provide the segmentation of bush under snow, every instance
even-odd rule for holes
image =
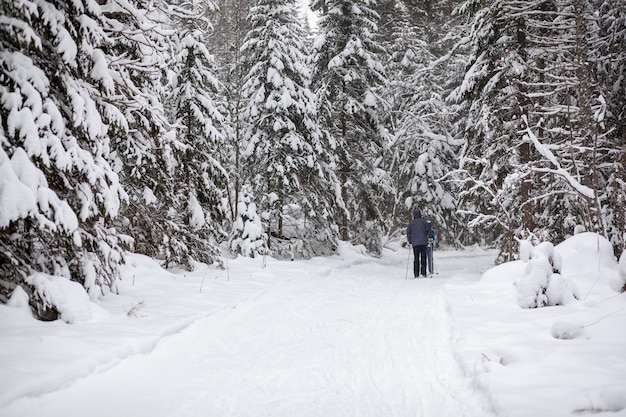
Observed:
[[[535,308],[549,306],[563,305],[579,298],[579,292],[572,280],[561,276],[562,262],[561,257],[551,242],[543,242],[534,247],[529,240],[520,240],[520,258],[527,263],[524,275],[516,284],[518,303],[522,308]]]
[[[34,287],[35,294],[43,304],[44,308],[50,308],[56,310],[59,314],[59,318],[67,323],[73,323],[83,321],[89,321],[92,317],[91,306],[91,302],[88,295],[83,286],[78,283],[61,276],[54,276],[42,273],[36,273],[26,278],[26,282]]]

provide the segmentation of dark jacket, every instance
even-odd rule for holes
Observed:
[[[428,225],[425,219],[422,218],[420,210],[416,209],[413,213],[413,218],[408,225],[407,230],[407,242],[413,246],[424,245],[428,245]]]

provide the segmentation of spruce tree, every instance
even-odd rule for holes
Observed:
[[[244,57],[241,51],[245,36],[251,28],[247,18],[249,10],[254,2],[253,0],[215,0],[218,10],[210,15],[210,19],[214,29],[209,39],[211,49],[215,55],[218,68],[218,78],[224,86],[222,90],[222,102],[226,105],[225,114],[226,119],[223,124],[224,142],[221,158],[223,165],[227,172],[228,184],[227,208],[228,220],[233,222],[238,218],[237,209],[239,207],[240,195],[243,181],[242,172],[244,162],[241,156],[243,141],[243,134],[246,130],[247,122],[242,115],[246,104],[244,100],[242,88],[245,76],[248,71],[244,64]]]
[[[385,68],[390,80],[385,90],[390,109],[385,116],[385,124],[391,127],[393,137],[383,163],[383,168],[390,179],[387,189],[391,191],[384,199],[384,218],[388,220],[387,228],[389,235],[402,234],[414,208],[421,208],[424,216],[432,220],[442,241],[453,241],[459,229],[455,200],[448,183],[439,179],[456,167],[458,146],[452,135],[452,124],[455,118],[453,106],[445,102],[450,75],[447,69],[453,58],[439,57],[432,51],[439,51],[446,35],[441,33],[438,38],[428,33],[433,23],[427,24],[422,16],[428,15],[432,18],[433,11],[424,5],[419,14],[415,8],[409,9],[402,1],[393,1],[394,7],[385,4],[379,5],[383,22],[380,36],[389,56],[385,63]]]
[[[174,50],[170,16],[174,13],[169,4],[162,2],[155,5],[148,1],[115,1],[108,2],[104,9],[105,29],[110,41],[106,56],[116,78],[122,81],[118,87],[115,105],[126,121],[125,125],[111,132],[113,162],[128,194],[128,203],[123,206],[117,225],[134,239],[133,251],[166,261],[170,258],[172,238],[180,231],[180,221],[175,215],[175,190],[178,185],[173,181],[174,169],[177,165],[175,153],[182,145],[176,138],[176,132],[171,128],[163,102],[166,95],[164,76],[171,59],[170,51]]]
[[[364,244],[374,252],[381,251],[380,237],[382,228],[378,197],[385,192],[381,180],[387,176],[381,166],[382,157],[390,136],[383,121],[386,104],[381,95],[387,81],[381,61],[382,47],[375,39],[378,15],[372,8],[373,2],[369,1],[358,2],[351,0],[331,0],[324,2],[314,2],[312,7],[322,14],[318,23],[319,33],[314,43],[314,89],[318,97],[322,129],[328,133],[334,146],[337,165],[337,175],[340,185],[337,222],[340,229],[340,239]]]
[[[600,4],[598,20],[599,26],[597,41],[592,44],[592,48],[596,49],[599,53],[598,64],[598,82],[606,104],[604,125],[606,132],[604,144],[599,150],[599,161],[602,174],[605,179],[604,188],[604,204],[605,208],[603,214],[607,223],[607,236],[613,245],[616,256],[620,256],[626,247],[626,238],[624,233],[626,226],[626,4],[618,0],[605,0]]]
[[[554,13],[551,1],[538,2],[528,6],[526,2],[513,0],[494,0],[485,2],[467,1],[460,9],[472,12],[472,24],[470,28],[470,58],[462,84],[453,92],[452,97],[465,102],[467,113],[465,133],[467,141],[461,160],[460,198],[465,213],[471,217],[470,225],[499,231],[503,251],[509,258],[513,256],[514,235],[534,230],[539,217],[532,215],[537,210],[534,195],[542,193],[532,188],[540,188],[541,178],[534,174],[533,165],[537,156],[524,133],[528,123],[533,124],[542,118],[536,110],[542,105],[543,88],[546,84],[544,66],[554,55],[552,50],[542,49],[537,43],[546,38],[545,31]]]
[[[111,222],[118,214],[125,195],[116,172],[110,164],[112,143],[108,135],[125,124],[114,103],[117,97],[119,84],[125,80],[112,77],[104,52],[111,41],[103,29],[103,16],[99,5],[87,1],[63,2],[41,1],[29,4],[13,1],[3,1],[0,9],[5,22],[0,27],[0,100],[2,104],[0,140],[0,301],[6,301],[9,294],[18,284],[28,291],[40,315],[44,314],[42,301],[26,282],[28,275],[38,272],[65,277],[83,284],[92,297],[96,297],[105,290],[115,287],[119,265],[123,260],[121,245],[123,237],[113,228]]]
[[[239,254],[248,257],[255,257],[258,253],[267,254],[267,235],[261,218],[258,213],[256,204],[250,197],[249,185],[243,185],[236,212],[236,217],[233,222],[233,230],[229,237],[229,247],[232,253]]]
[[[619,39],[607,35],[614,13],[620,13],[618,8],[599,16],[596,2],[581,0],[562,0],[532,3],[513,1],[467,2],[463,9],[475,11],[472,41],[473,56],[463,84],[457,91],[457,97],[468,99],[469,140],[465,161],[471,190],[488,190],[483,199],[473,199],[478,219],[487,220],[486,213],[499,220],[510,242],[513,234],[526,230],[553,241],[563,239],[579,225],[608,236],[619,245],[623,222],[618,214],[623,204],[618,196],[621,176],[618,159],[607,155],[615,154],[615,128],[620,106],[611,92],[619,88],[621,76],[613,72],[614,56],[611,52]],[[478,207],[483,201],[490,201],[486,206]]]
[[[218,243],[226,239],[226,234],[223,230],[224,211],[222,205],[226,188],[226,172],[222,166],[219,149],[223,146],[224,138],[222,127],[225,118],[218,100],[221,86],[216,77],[216,68],[213,57],[206,48],[205,42],[211,26],[203,16],[215,7],[210,3],[203,3],[200,9],[178,7],[173,24],[177,30],[173,63],[169,67],[170,81],[167,87],[167,106],[173,120],[178,145],[173,153],[177,164],[172,174],[175,185],[171,214],[178,227],[169,240],[167,261],[181,264],[188,268],[193,268],[193,261],[213,263],[219,254]]]
[[[243,113],[248,125],[245,135],[243,156],[250,162],[244,169],[250,182],[251,191],[257,198],[258,209],[266,223],[269,248],[277,254],[300,242],[306,256],[334,251],[333,234],[330,230],[330,198],[332,194],[327,191],[329,175],[325,167],[324,155],[327,151],[316,119],[317,113],[315,97],[309,88],[311,75],[307,65],[306,36],[296,2],[292,0],[261,0],[250,10],[249,21],[252,28],[246,37],[241,51],[245,59],[244,67],[250,68],[244,79],[243,96],[247,104]]]

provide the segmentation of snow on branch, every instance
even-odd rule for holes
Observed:
[[[595,199],[595,194],[594,190],[582,184],[563,168],[561,166],[559,162],[551,150],[541,144],[537,137],[530,128],[526,116],[522,116],[526,126],[526,133],[525,138],[529,139],[533,144],[536,150],[556,168],[533,168],[533,171],[552,174],[562,178],[574,189],[581,195],[590,199]]]
[[[441,177],[438,181],[449,181],[459,184],[468,192],[480,191],[484,192],[491,197],[491,203],[499,208],[498,214],[493,214],[479,213],[472,210],[462,209],[457,210],[457,213],[472,216],[473,218],[468,224],[469,228],[481,225],[492,223],[496,223],[508,230],[512,221],[512,217],[510,212],[502,203],[498,191],[492,189],[490,185],[483,180],[474,178],[466,169],[458,169],[448,173]],[[447,178],[452,176],[452,180]]]

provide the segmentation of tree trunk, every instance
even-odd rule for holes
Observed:
[[[533,204],[531,200],[532,188],[532,173],[528,170],[529,177],[524,178],[521,183],[522,223],[522,229],[532,232],[534,228],[533,219]],[[533,109],[532,104],[528,97],[528,88],[521,79],[518,83],[518,101],[520,106],[521,116],[526,116],[530,124],[531,113]],[[527,58],[526,21],[522,18],[517,19],[517,40],[520,56]],[[528,166],[531,162],[531,146],[529,142],[523,142],[519,148],[520,156],[520,161],[523,166]],[[524,131],[525,125],[520,127],[520,131]],[[512,245],[509,250],[511,256]]]
[[[346,209],[342,212],[341,227],[341,240],[345,241],[349,241],[349,217],[348,213],[349,207],[347,183],[349,179],[350,163],[349,159],[345,153],[345,149],[342,160],[340,161],[341,189],[341,194],[345,208]],[[343,116],[342,121],[341,134],[343,143],[346,143],[346,123],[345,116]]]

